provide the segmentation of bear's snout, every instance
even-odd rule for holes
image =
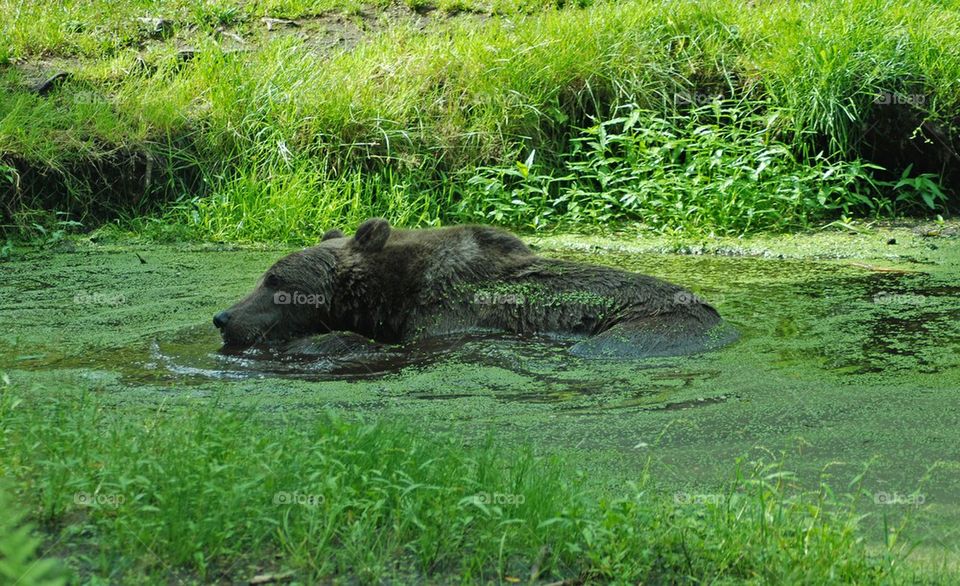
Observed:
[[[228,311],[221,311],[214,315],[213,319],[213,323],[219,330],[225,327],[230,318],[230,315]]]

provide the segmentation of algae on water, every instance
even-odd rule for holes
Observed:
[[[960,519],[960,493],[950,471],[960,466],[960,241],[954,237],[929,237],[901,228],[855,234],[835,233],[708,242],[697,255],[663,254],[673,245],[661,239],[566,237],[537,240],[542,254],[632,269],[683,285],[715,306],[741,333],[741,340],[728,348],[699,356],[638,361],[589,361],[570,356],[558,340],[463,335],[430,345],[401,348],[408,359],[379,364],[265,363],[252,356],[218,354],[219,338],[209,318],[238,298],[283,251],[243,249],[212,251],[199,247],[93,245],[79,242],[73,252],[28,251],[3,264],[0,301],[5,328],[0,333],[0,367],[13,379],[54,392],[66,384],[94,390],[123,409],[173,408],[217,400],[224,409],[250,407],[283,417],[308,419],[324,409],[417,421],[419,427],[533,445],[541,452],[556,453],[604,491],[619,493],[647,467],[664,491],[710,485],[725,479],[736,456],[782,455],[801,483],[814,484],[826,470],[839,486],[869,468],[862,485],[867,492],[909,494],[920,487],[926,503],[912,511],[932,536],[945,535]],[[550,292],[495,285],[474,293],[549,301]],[[876,505],[876,512],[895,516],[907,511]]]

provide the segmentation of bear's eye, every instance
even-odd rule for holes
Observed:
[[[264,285],[270,288],[275,288],[280,286],[280,280],[275,274],[270,274],[266,276],[264,281]]]

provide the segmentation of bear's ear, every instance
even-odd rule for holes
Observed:
[[[353,247],[364,252],[377,252],[383,249],[390,234],[391,228],[388,222],[381,218],[371,218],[360,225],[357,230],[351,242]]]
[[[344,233],[338,229],[330,229],[324,233],[321,239],[321,242],[332,239],[336,238],[340,238],[344,237]]]

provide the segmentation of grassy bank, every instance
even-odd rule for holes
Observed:
[[[62,556],[76,577],[122,583],[167,582],[175,576],[187,582],[242,581],[264,573],[288,575],[310,582],[337,575],[375,584],[385,580],[455,582],[613,582],[897,583],[921,578],[902,568],[896,546],[879,556],[868,554],[857,533],[858,516],[847,498],[835,496],[826,486],[814,493],[801,493],[779,467],[756,464],[736,466],[726,491],[708,495],[664,495],[650,491],[644,476],[621,492],[629,496],[607,499],[578,488],[577,466],[544,459],[491,441],[473,446],[445,437],[425,437],[400,424],[372,424],[329,417],[313,420],[279,419],[260,409],[224,409],[215,404],[118,412],[108,409],[95,390],[23,388],[6,378],[0,397],[0,458],[5,502],[0,526],[16,527],[21,507],[38,521],[46,555]],[[38,550],[21,532],[0,536],[0,570],[9,579],[30,565]],[[57,573],[49,561],[34,574]]]
[[[952,2],[837,0],[826,2],[677,2],[649,0],[556,8],[550,3],[450,3],[363,7],[339,2],[126,2],[112,11],[97,11],[97,3],[32,4],[0,2],[8,46],[0,76],[0,179],[6,188],[5,229],[8,234],[77,220],[88,227],[118,217],[142,231],[157,232],[159,224],[130,218],[162,217],[167,235],[228,240],[310,241],[331,224],[350,226],[371,215],[383,215],[406,226],[479,220],[525,229],[578,228],[630,222],[665,231],[740,233],[796,229],[843,216],[941,212],[956,205],[960,12]],[[58,83],[30,86],[59,70],[70,74]],[[292,23],[264,22],[264,16],[294,19]]]

